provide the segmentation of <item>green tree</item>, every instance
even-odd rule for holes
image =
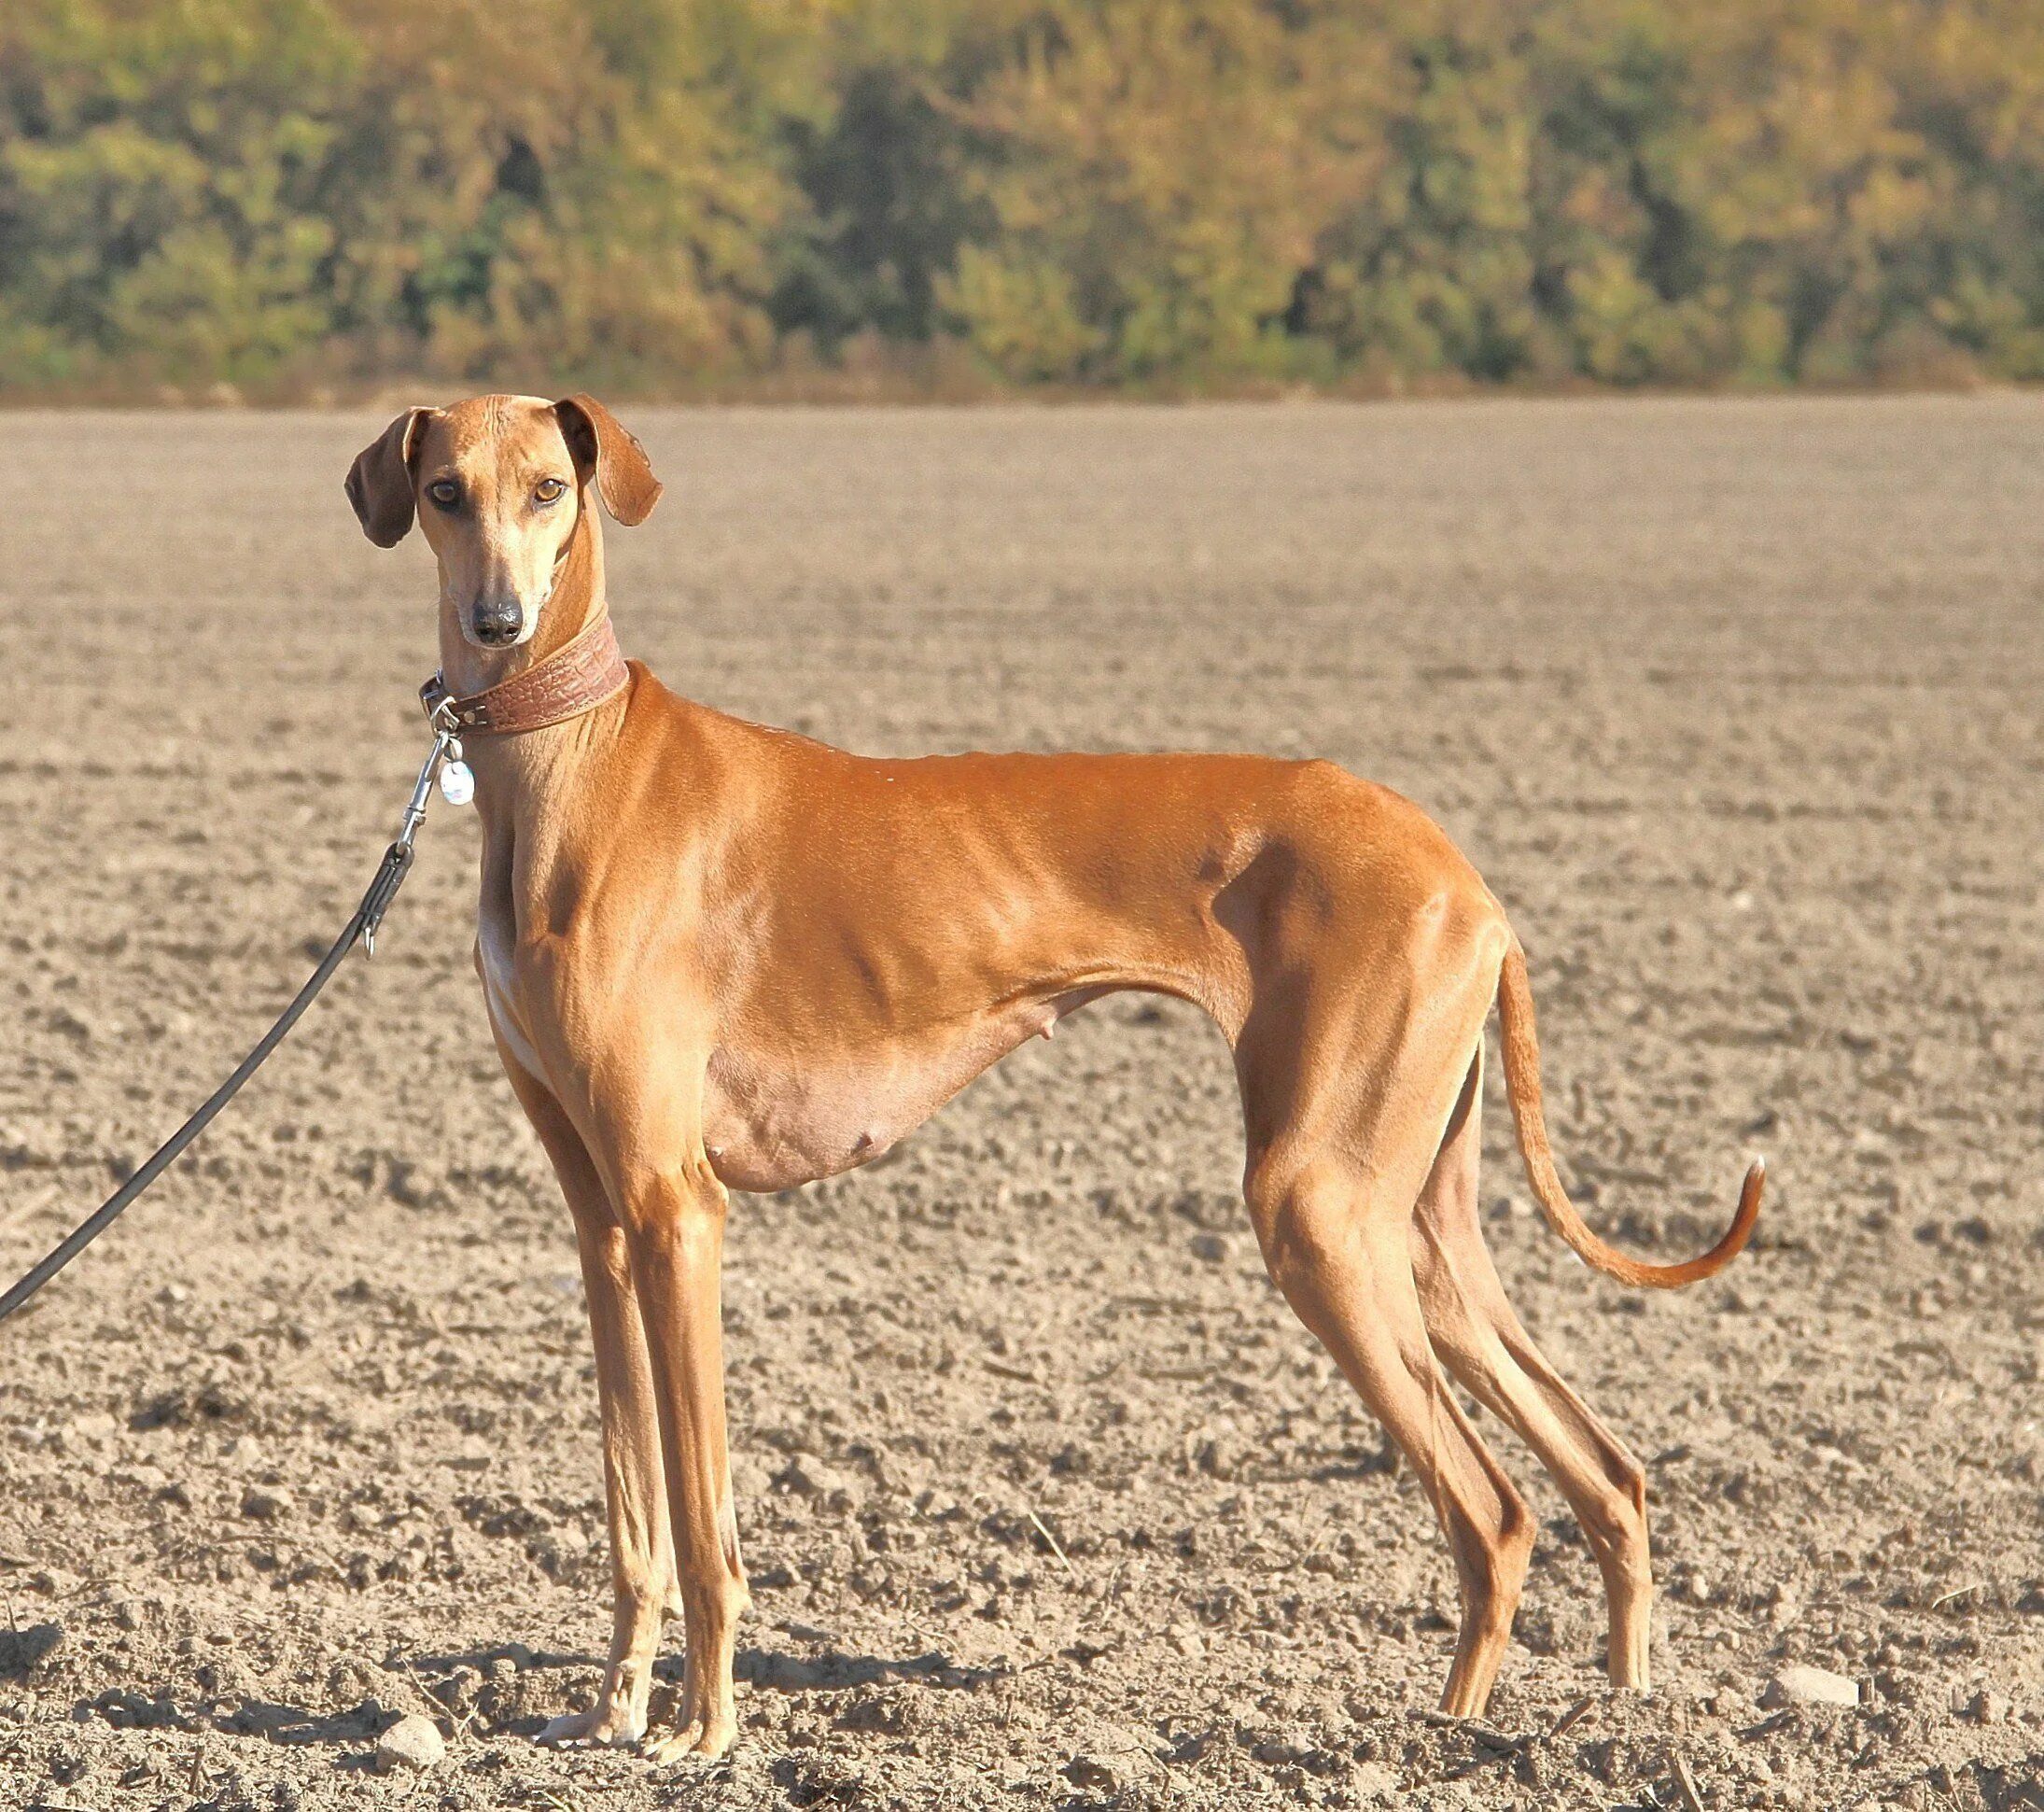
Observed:
[[[284,0],[258,8],[228,0],[21,0],[0,49],[0,372],[69,376],[111,355],[171,375],[237,377],[265,372],[318,342],[333,324],[318,278],[335,236],[315,203],[336,102],[352,81],[359,52],[316,0]]]
[[[15,0],[0,12],[0,387],[329,381],[402,371],[468,382],[680,387],[952,340],[1003,381],[1143,385],[1435,380],[1741,384],[2044,376],[2044,10],[2032,0]]]

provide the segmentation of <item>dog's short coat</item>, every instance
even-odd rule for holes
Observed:
[[[1231,756],[966,755],[868,761],[685,701],[637,665],[617,697],[547,729],[469,739],[484,839],[476,961],[505,1071],[553,1162],[574,1217],[595,1340],[616,1601],[609,1672],[596,1707],[549,1725],[553,1741],[639,1742],[661,1620],[684,1616],[687,1657],[677,1727],[647,1742],[654,1757],[722,1752],[734,1738],[734,1629],[747,1604],[726,1458],[718,1274],[728,1189],[779,1190],[874,1159],[1004,1053],[1103,993],[1140,988],[1192,1001],[1214,1018],[1233,1051],[1245,1117],[1247,1208],[1272,1278],[1403,1450],[1437,1509],[1459,1570],[1463,1618],[1443,1704],[1453,1714],[1483,1710],[1505,1646],[1535,1530],[1527,1508],[1463,1415],[1436,1362],[1524,1439],[1563,1490],[1603,1568],[1614,1682],[1645,1687],[1651,1589],[1643,1468],[1544,1360],[1510,1309],[1481,1237],[1476,1201],[1483,1023],[1497,1002],[1508,1096],[1533,1187],[1554,1229],[1590,1264],[1633,1284],[1672,1286],[1711,1274],[1745,1244],[1760,1203],[1757,1163],[1727,1236],[1701,1259],[1657,1268],[1617,1255],[1585,1227],[1562,1190],[1547,1144],[1526,964],[1503,910],[1445,834],[1407,800],[1326,764]],[[346,489],[368,535],[392,546],[418,516],[440,564],[440,644],[447,686],[472,695],[546,660],[607,611],[597,500],[623,525],[641,522],[662,492],[637,442],[595,400],[490,397],[403,414],[356,460]]]

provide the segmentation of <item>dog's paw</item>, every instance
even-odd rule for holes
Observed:
[[[641,1745],[641,1753],[655,1764],[690,1761],[712,1762],[726,1756],[735,1737],[735,1720],[727,1715],[707,1721],[695,1720],[675,1730],[649,1735]]]
[[[542,1746],[560,1748],[601,1747],[629,1748],[638,1744],[645,1733],[644,1720],[612,1705],[601,1705],[589,1710],[567,1714],[550,1720],[534,1739]]]

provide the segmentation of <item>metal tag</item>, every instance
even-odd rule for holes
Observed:
[[[440,768],[439,783],[441,795],[451,807],[462,807],[470,804],[474,798],[475,784],[472,771],[463,760],[451,759]]]

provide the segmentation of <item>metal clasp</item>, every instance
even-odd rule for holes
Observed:
[[[453,737],[458,735],[461,725],[455,709],[454,698],[438,673],[421,691],[421,700],[429,726],[436,734]]]

